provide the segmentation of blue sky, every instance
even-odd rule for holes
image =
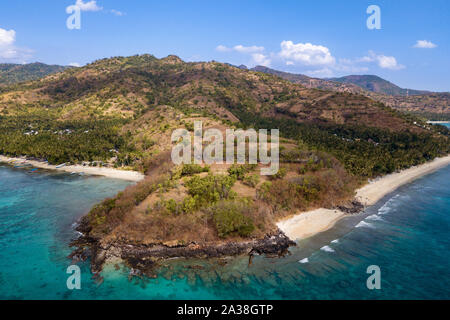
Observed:
[[[441,91],[450,91],[450,40],[450,0],[387,0],[347,0],[343,1],[325,0],[306,1],[270,0],[180,0],[176,1],[130,0],[18,0],[14,1],[2,1],[0,5],[0,62],[29,62],[38,61],[51,64],[84,64],[100,58],[150,53],[160,58],[174,53],[187,61],[208,61],[213,60],[251,66],[263,64],[279,70],[321,77],[328,77],[352,74],[376,74],[403,87]],[[81,11],[81,29],[70,30],[65,26],[68,15],[65,8],[78,2]],[[381,30],[369,30],[365,23],[369,16],[366,12],[368,5],[378,5],[381,11]]]

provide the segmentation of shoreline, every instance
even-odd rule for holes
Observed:
[[[444,167],[450,165],[450,155],[441,158],[437,158],[432,161],[394,173],[386,175],[369,182],[368,184],[356,190],[355,200],[361,202],[365,207],[374,205],[385,196],[393,192],[400,187]],[[287,218],[278,221],[276,225],[282,231],[292,240],[301,240],[330,229],[341,219],[349,215],[338,209],[330,209],[320,208],[313,210],[299,213]]]
[[[120,240],[106,241],[100,238],[90,236],[90,227],[86,219],[82,219],[76,230],[83,235],[72,241],[69,246],[77,248],[68,256],[75,263],[86,260],[90,258],[91,271],[95,277],[102,278],[100,274],[105,266],[120,262],[125,263],[131,270],[129,276],[142,276],[157,277],[155,270],[161,266],[162,261],[180,258],[191,259],[220,258],[243,255],[249,256],[249,266],[254,255],[265,255],[273,257],[279,257],[288,254],[289,247],[297,244],[280,231],[268,234],[264,238],[241,241],[217,241],[206,243],[199,243],[193,242],[180,245],[156,242],[151,244],[141,244]]]
[[[98,176],[102,176],[110,178],[136,182],[142,181],[145,177],[142,173],[135,171],[129,171],[103,167],[97,167],[77,165],[69,165],[61,167],[55,165],[51,165],[46,162],[35,160],[29,160],[23,157],[7,157],[0,154],[0,163],[14,164],[18,165],[19,164],[30,165],[35,168],[60,171],[63,172],[93,175]]]

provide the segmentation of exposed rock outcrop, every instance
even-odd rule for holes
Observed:
[[[128,243],[121,240],[117,240],[110,242],[106,242],[101,239],[92,238],[89,234],[89,228],[87,224],[82,221],[76,229],[84,235],[71,242],[71,246],[77,247],[69,257],[75,261],[84,261],[89,257],[91,260],[91,269],[95,276],[102,270],[104,264],[109,260],[114,260],[121,259],[136,273],[148,275],[152,275],[155,268],[159,265],[158,263],[166,259],[175,258],[216,258],[228,256],[247,255],[249,256],[266,254],[273,257],[285,255],[288,251],[288,247],[296,245],[283,232],[279,231],[275,233],[267,235],[262,239],[254,239],[238,241],[224,241],[200,243],[194,242],[187,244],[179,245],[158,243],[150,244]]]

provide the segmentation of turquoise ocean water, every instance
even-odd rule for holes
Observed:
[[[73,228],[76,221],[94,204],[126,187],[126,182],[104,178],[71,176],[66,174],[38,171],[33,173],[0,165],[0,299],[423,299],[450,299],[450,166],[420,179],[399,189],[362,214],[343,219],[331,230],[300,242],[290,250],[291,254],[283,258],[256,257],[250,267],[247,258],[230,258],[224,267],[212,261],[169,261],[161,270],[157,279],[128,280],[128,270],[122,265],[118,271],[112,265],[104,271],[104,283],[98,284],[92,279],[87,263],[81,263],[82,277],[81,290],[68,290],[66,286],[66,268],[72,263],[65,257],[70,253],[69,240],[77,236]],[[368,265],[378,265],[381,271],[381,290],[368,290],[366,286]],[[203,269],[186,267],[201,264]]]

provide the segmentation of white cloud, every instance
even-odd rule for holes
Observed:
[[[271,63],[271,59],[266,56],[266,55],[259,53],[253,53],[252,55],[252,59],[254,64],[264,66],[269,67]]]
[[[265,48],[261,46],[249,46],[237,45],[233,47],[227,47],[223,45],[216,46],[216,50],[220,52],[238,52],[247,55],[251,57],[249,64],[254,65],[270,66],[273,63],[277,65],[281,63],[290,67],[300,67],[307,68],[307,71],[300,71],[311,76],[322,77],[330,77],[335,75],[344,73],[348,74],[363,73],[369,72],[370,64],[375,64],[384,69],[395,70],[405,69],[405,66],[398,63],[397,59],[393,56],[389,56],[382,54],[377,54],[373,51],[369,51],[368,55],[360,58],[350,59],[342,58],[336,59],[327,47],[310,43],[295,43],[292,41],[282,41],[280,45],[281,49],[279,52],[265,52]]]
[[[396,58],[392,56],[388,56],[380,55],[376,58],[378,59],[378,64],[381,68],[390,69],[397,69],[400,67],[397,62]]]
[[[223,52],[228,52],[232,50],[232,49],[227,47],[223,45],[219,45],[216,47],[216,51]]]
[[[260,52],[262,52],[264,51],[264,47],[258,46],[249,46],[237,45],[232,48],[229,48],[223,45],[220,45],[216,47],[216,50],[220,52],[226,52],[235,51],[240,53],[249,54]]]
[[[281,50],[279,56],[283,59],[288,60],[292,62],[297,63],[308,66],[320,66],[333,65],[335,62],[335,58],[331,55],[330,50],[326,47],[320,45],[316,45],[309,43],[301,43],[295,44],[291,41],[281,41]]]
[[[369,72],[368,66],[363,64],[373,62],[377,64],[380,68],[394,70],[399,70],[406,67],[398,63],[395,57],[381,54],[376,54],[372,51],[369,51],[369,55],[358,59],[348,59],[342,58],[337,60],[332,54],[328,48],[324,46],[307,43],[298,43],[296,44],[291,41],[281,41],[281,51],[277,54],[289,66],[295,65],[302,66],[316,67],[313,70],[305,71],[306,75],[327,77],[332,76],[335,72],[344,73],[354,73]]]
[[[327,67],[316,70],[312,70],[306,71],[304,73],[309,76],[314,77],[331,77],[334,75],[334,71],[331,69]]]
[[[15,47],[16,34],[15,30],[8,30],[0,28],[0,59],[2,59],[17,62],[23,62],[27,60],[31,55],[31,50],[19,48]]]
[[[360,62],[371,62],[375,61],[375,58],[369,57],[370,56],[365,56],[357,60]]]
[[[76,0],[75,6],[79,7],[81,11],[101,11],[103,8],[97,5],[96,1],[92,0],[93,1],[83,2],[83,0]]]
[[[110,12],[115,15],[118,16],[123,16],[126,14],[122,12],[114,9],[111,9]]]
[[[366,72],[370,69],[366,66],[361,66],[360,64],[362,61],[362,59],[358,59],[354,60],[352,59],[340,58],[337,63],[333,66],[333,69],[340,72],[351,73],[357,73]]]
[[[237,45],[231,48],[227,47],[223,45],[219,45],[216,47],[216,51],[223,52],[237,52],[246,55],[250,55],[251,59],[250,64],[266,66],[269,66],[271,62],[271,59],[266,55],[261,52],[264,52],[265,48],[261,46],[249,46]]]
[[[365,62],[376,62],[380,68],[393,70],[397,70],[404,69],[405,67],[397,62],[396,58],[392,56],[378,55],[373,52],[374,51],[369,51],[369,55],[364,57],[360,59],[360,61]]]
[[[412,47],[417,48],[425,48],[429,49],[437,47],[438,46],[430,41],[426,40],[417,40],[416,44]]]
[[[74,67],[80,67],[81,65],[79,63],[75,62],[71,62],[67,65]]]
[[[0,57],[1,59],[5,59],[9,60],[10,59],[14,59],[18,56],[18,52],[13,48],[1,48],[0,46]]]
[[[12,45],[15,41],[15,36],[16,34],[14,30],[7,30],[0,28],[0,46],[7,46]]]
[[[246,47],[241,45],[237,45],[233,47],[233,51],[234,50],[241,53],[251,53],[262,52],[264,51],[264,47],[258,46],[250,46]]]
[[[76,3],[73,5],[77,7],[82,11],[89,11],[93,12],[102,11],[104,8],[98,5],[96,0],[87,1],[85,2],[82,0],[76,0]],[[115,9],[108,10],[110,11],[108,12],[117,16],[123,16],[126,14],[123,12]],[[68,8],[72,6],[67,7]]]

